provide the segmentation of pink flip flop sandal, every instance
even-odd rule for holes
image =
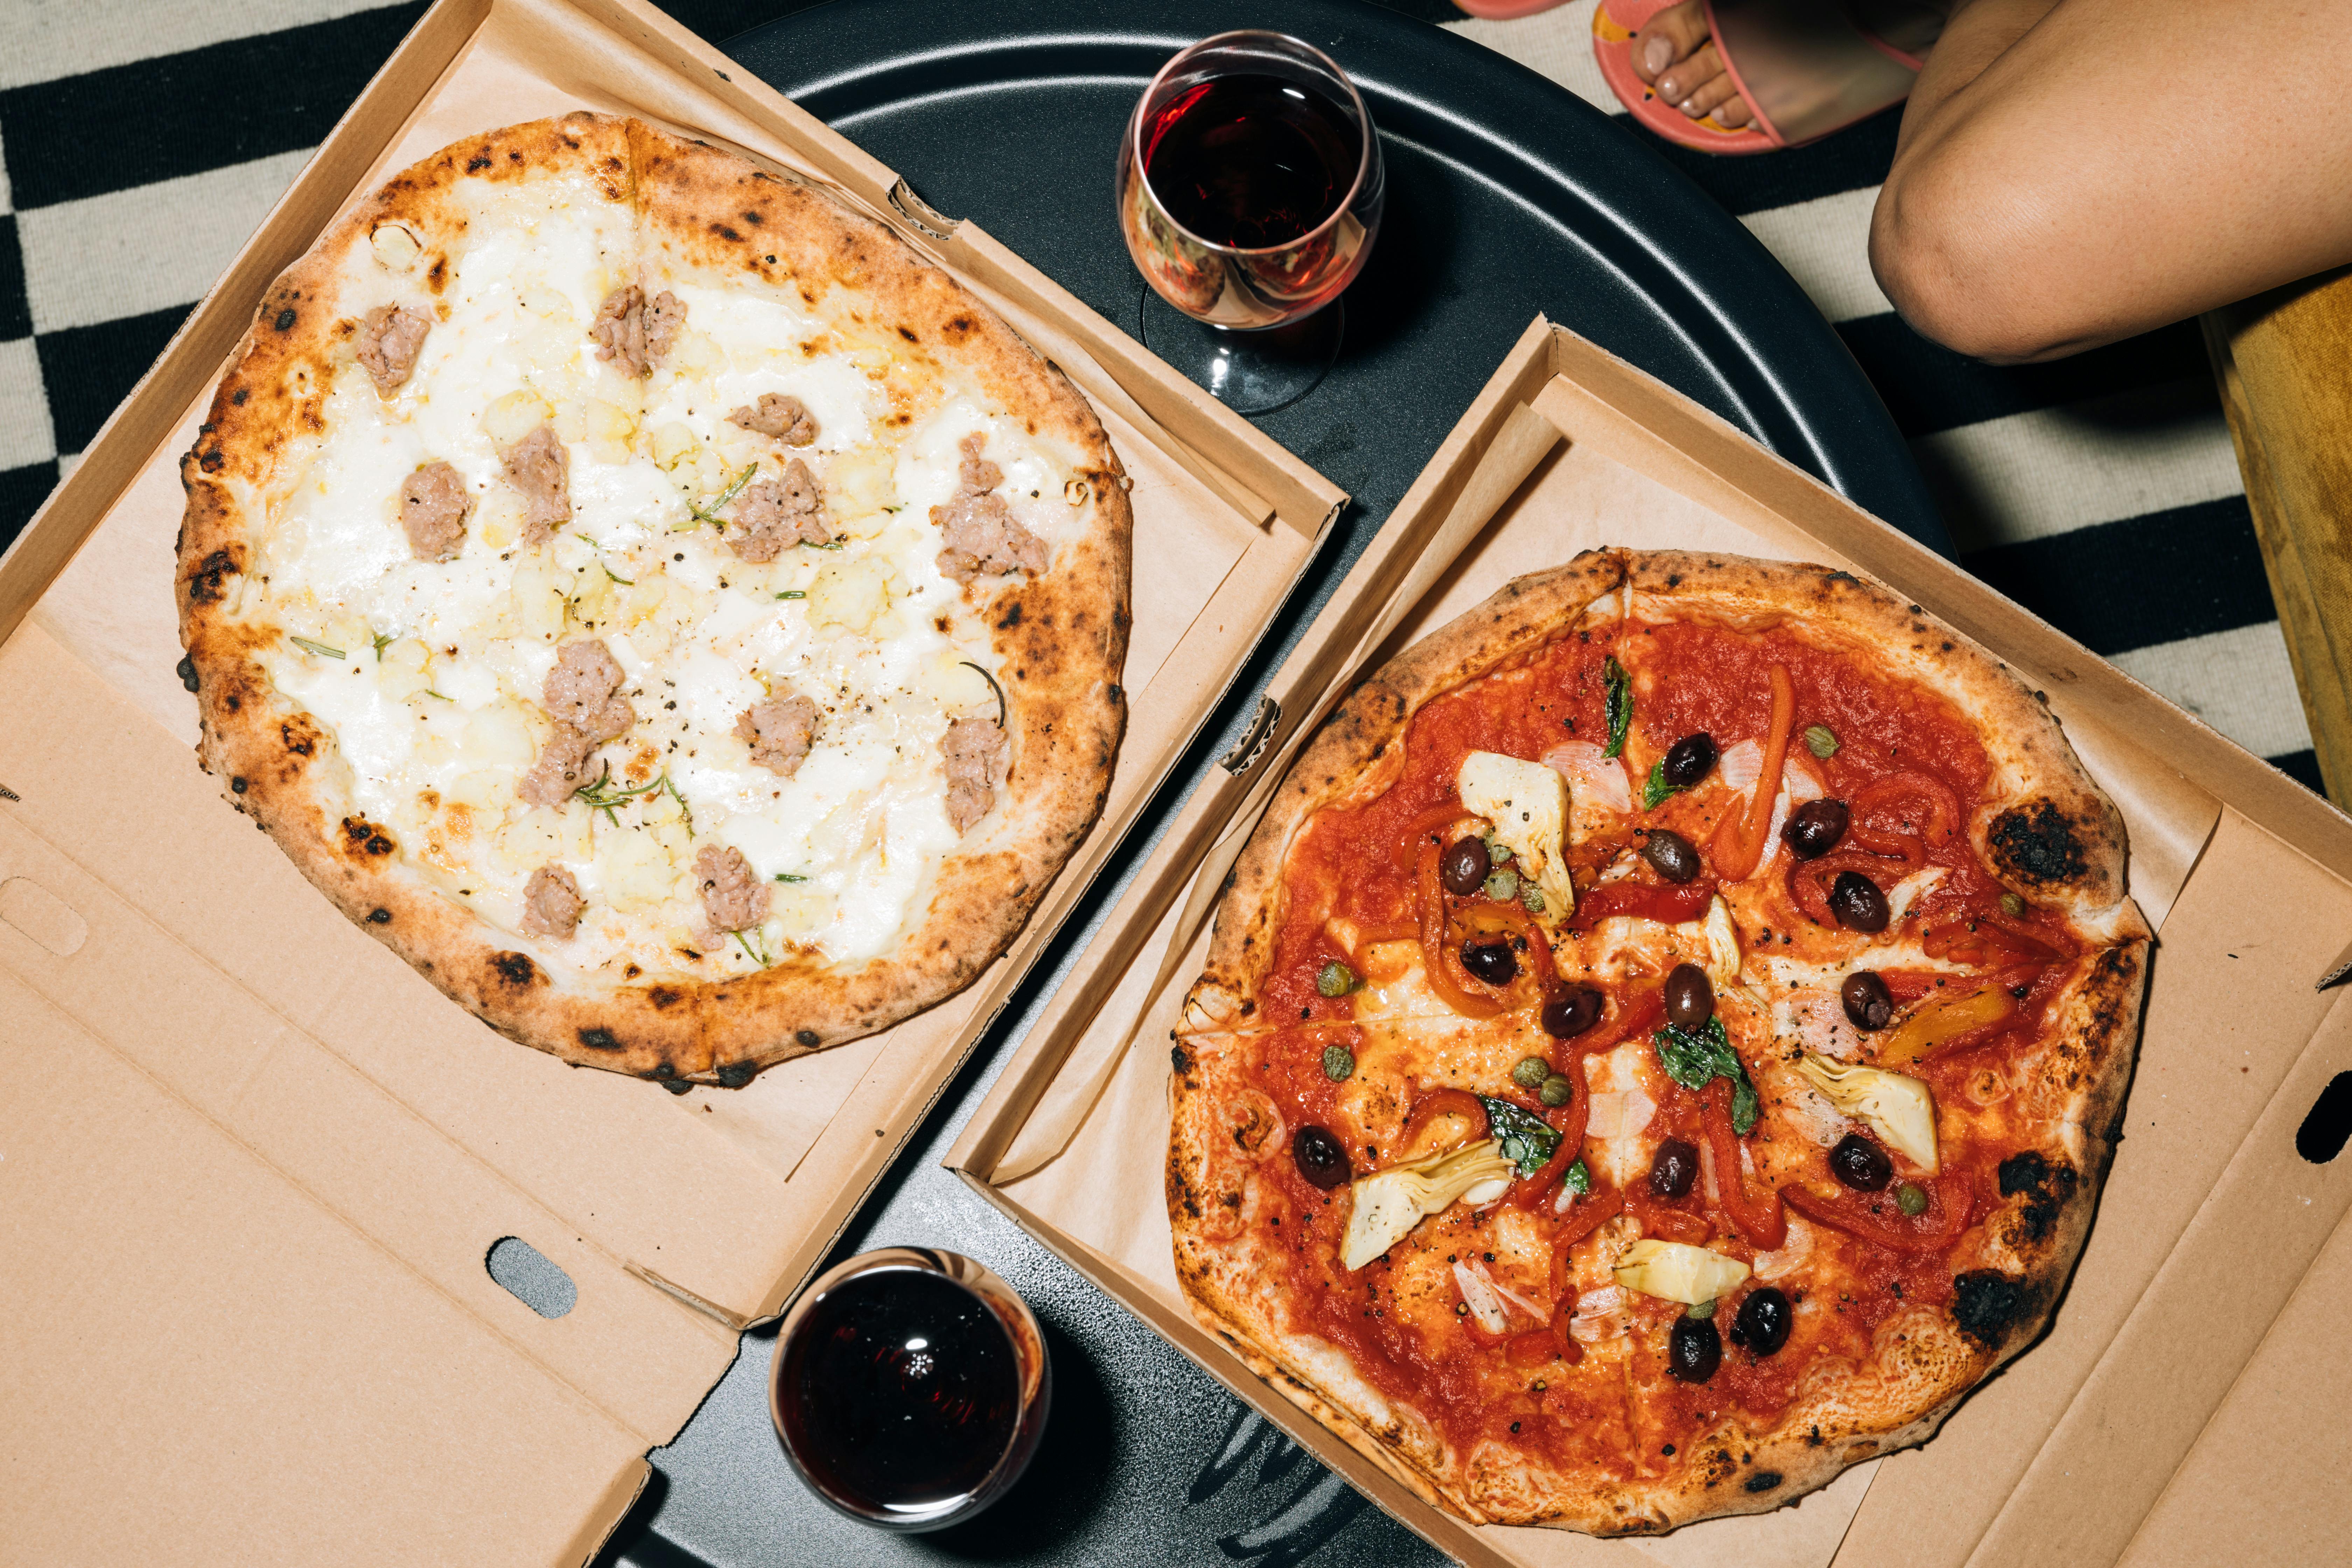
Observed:
[[[1633,68],[1630,44],[1640,28],[1675,0],[1601,0],[1593,16],[1594,51],[1604,79],[1631,113],[1646,127],[1677,144],[1713,153],[1742,154],[1776,151],[1817,140],[1906,99],[1942,23],[1942,11],[1924,0],[1704,0],[1711,36],[1733,85],[1751,110],[1751,123],[1734,130],[1710,115],[1695,121],[1658,97]]]

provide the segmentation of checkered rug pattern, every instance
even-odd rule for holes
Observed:
[[[1801,283],[1879,391],[1933,489],[1970,571],[2315,789],[2318,773],[2210,373],[2193,321],[2047,365],[1998,369],[1958,357],[1913,333],[1875,285],[1864,256],[1869,214],[1892,155],[1898,117],[1891,111],[1805,149],[1753,158],[1714,158],[1670,146],[1634,128],[1746,226]],[[6,0],[0,4],[0,547],[14,539],[425,6],[368,0]],[[1509,24],[1465,20],[1442,0],[1391,0],[1545,75],[1606,112],[1621,113],[1590,53],[1591,0]],[[779,0],[671,0],[667,9],[701,36],[719,41],[799,5]]]

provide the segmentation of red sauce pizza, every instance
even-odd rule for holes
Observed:
[[[1404,653],[1354,691],[1303,752],[1237,865],[1175,1046],[1168,1190],[1179,1277],[1197,1314],[1286,1394],[1429,1499],[1469,1519],[1630,1534],[1782,1505],[1863,1459],[1924,1440],[1966,1392],[2037,1337],[2084,1241],[2128,1078],[2151,938],[2126,891],[2124,828],[2038,696],[1982,649],[1871,583],[1816,565],[1607,550],[1519,580]]]

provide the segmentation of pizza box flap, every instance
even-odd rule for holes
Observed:
[[[2352,923],[2352,826],[2341,814],[1978,583],[1753,444],[1719,419],[1582,340],[1539,321],[1516,348],[1267,689],[1282,715],[1254,776],[1204,791],[1162,841],[949,1157],[969,1181],[1409,1525],[1463,1561],[1538,1564],[1650,1559],[1696,1568],[1736,1561],[1852,1564],[2039,1561],[2078,1561],[2172,1560],[2143,1520],[2234,1457],[2210,1440],[2210,1422],[2263,1420],[2320,1315],[2311,1298],[2344,1268],[2347,1176],[2295,1152],[2295,1131],[2352,1052],[2338,992],[2319,987]],[[2161,933],[2134,1089],[2095,1226],[2048,1336],[1969,1398],[1927,1448],[1863,1464],[1792,1510],[1693,1526],[1638,1545],[1538,1530],[1472,1529],[1438,1511],[1288,1404],[1192,1321],[1172,1276],[1159,1170],[1166,1136],[1166,1034],[1206,945],[1202,914],[1258,805],[1318,715],[1364,672],[1517,574],[1601,542],[1803,558],[1873,574],[1993,649],[2040,690],[2126,818],[2132,839],[2131,889]],[[2297,1509],[2341,1517],[2340,1495],[2282,1490],[2291,1476],[2262,1473],[2286,1540]],[[2222,1281],[2234,1324],[2211,1331]],[[2194,1378],[2169,1375],[2189,1356],[2207,1361]]]
[[[13,722],[0,729],[0,1002],[36,1047],[47,1095],[14,1094],[0,1117],[0,1167],[19,1245],[0,1250],[0,1302],[18,1331],[9,1370],[10,1461],[44,1484],[17,1490],[0,1539],[61,1542],[56,1561],[315,1562],[325,1542],[356,1560],[583,1562],[646,1480],[645,1451],[669,1439],[737,1352],[739,1329],[774,1314],[814,1268],[1230,682],[1346,497],[980,231],[925,209],[892,174],[637,0],[438,0],[0,563],[0,673]],[[1138,550],[1160,565],[1137,580],[1127,676],[1130,722],[1106,813],[1009,954],[971,990],[886,1034],[781,1065],[742,1089],[672,1094],[504,1043],[331,909],[194,767],[170,587],[181,453],[266,284],[381,174],[466,132],[578,107],[640,114],[826,184],[952,268],[1087,392],[1132,478]],[[546,1319],[490,1277],[489,1249],[511,1237],[562,1271],[572,1305]],[[139,1493],[148,1474],[169,1480],[161,1508]]]

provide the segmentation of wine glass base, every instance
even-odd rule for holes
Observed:
[[[1146,284],[1142,291],[1143,342],[1155,353],[1236,412],[1247,416],[1271,413],[1303,398],[1321,383],[1335,359],[1344,332],[1343,302],[1337,300],[1301,321],[1269,330],[1238,331],[1210,326],[1179,311]]]

